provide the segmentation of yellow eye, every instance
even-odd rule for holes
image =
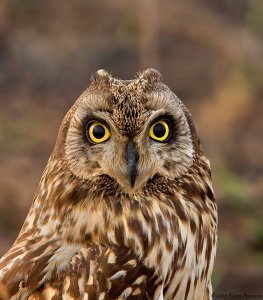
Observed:
[[[149,131],[149,136],[153,139],[157,141],[163,142],[167,140],[167,137],[168,139],[170,135],[170,131],[169,126],[167,122],[163,120],[160,120],[158,121],[152,125]]]
[[[103,124],[99,122],[92,122],[89,126],[88,124],[87,133],[88,137],[91,142],[96,144],[101,143],[106,141],[110,138],[111,134],[108,128]]]

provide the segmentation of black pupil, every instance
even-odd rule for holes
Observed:
[[[158,138],[160,138],[164,136],[166,132],[166,130],[165,126],[161,123],[158,123],[154,126],[153,131],[154,135]]]
[[[93,130],[93,136],[97,139],[101,139],[103,138],[105,134],[105,130],[103,126],[99,125],[96,125]]]

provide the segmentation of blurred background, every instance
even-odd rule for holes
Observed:
[[[130,79],[140,70],[150,67],[159,68],[165,81],[185,103],[191,111],[205,151],[211,162],[219,210],[219,247],[213,279],[215,293],[263,293],[263,141],[262,137],[263,127],[263,0],[140,0],[128,1],[114,0],[44,1],[0,0],[0,256],[9,248],[17,235],[29,208],[45,165],[54,145],[59,125],[65,113],[88,84],[91,74],[100,68],[106,68],[115,76],[124,79]]]

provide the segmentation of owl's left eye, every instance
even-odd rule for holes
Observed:
[[[87,127],[87,134],[88,138],[91,143],[96,144],[101,143],[106,141],[110,138],[111,134],[109,129],[103,124],[99,122],[95,121],[90,123],[89,123]]]
[[[170,137],[170,128],[168,122],[165,120],[160,120],[156,122],[150,127],[149,134],[150,138],[156,141],[162,142],[166,142]]]

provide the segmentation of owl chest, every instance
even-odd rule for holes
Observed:
[[[152,223],[157,226],[137,223],[137,230],[127,230],[125,234],[127,238],[126,242],[128,247],[132,248],[138,257],[142,257],[143,264],[150,268],[154,269],[159,278],[163,283],[164,299],[206,299],[210,293],[210,280],[214,261],[216,245],[213,244],[216,234],[212,229],[205,228],[201,231],[192,232],[190,223],[176,220],[177,221],[169,221],[163,219]]]
[[[183,248],[179,246],[178,250],[173,253],[173,257],[169,257],[170,268],[167,269],[167,273],[164,282],[164,299],[168,300],[177,299],[190,299],[188,300],[210,299],[211,295],[211,284],[210,280],[215,256],[215,248],[211,249],[212,252],[210,257],[208,257],[208,247],[210,250],[210,247],[207,240],[204,241],[204,249],[199,253],[196,249],[196,239],[193,237],[188,240]]]

